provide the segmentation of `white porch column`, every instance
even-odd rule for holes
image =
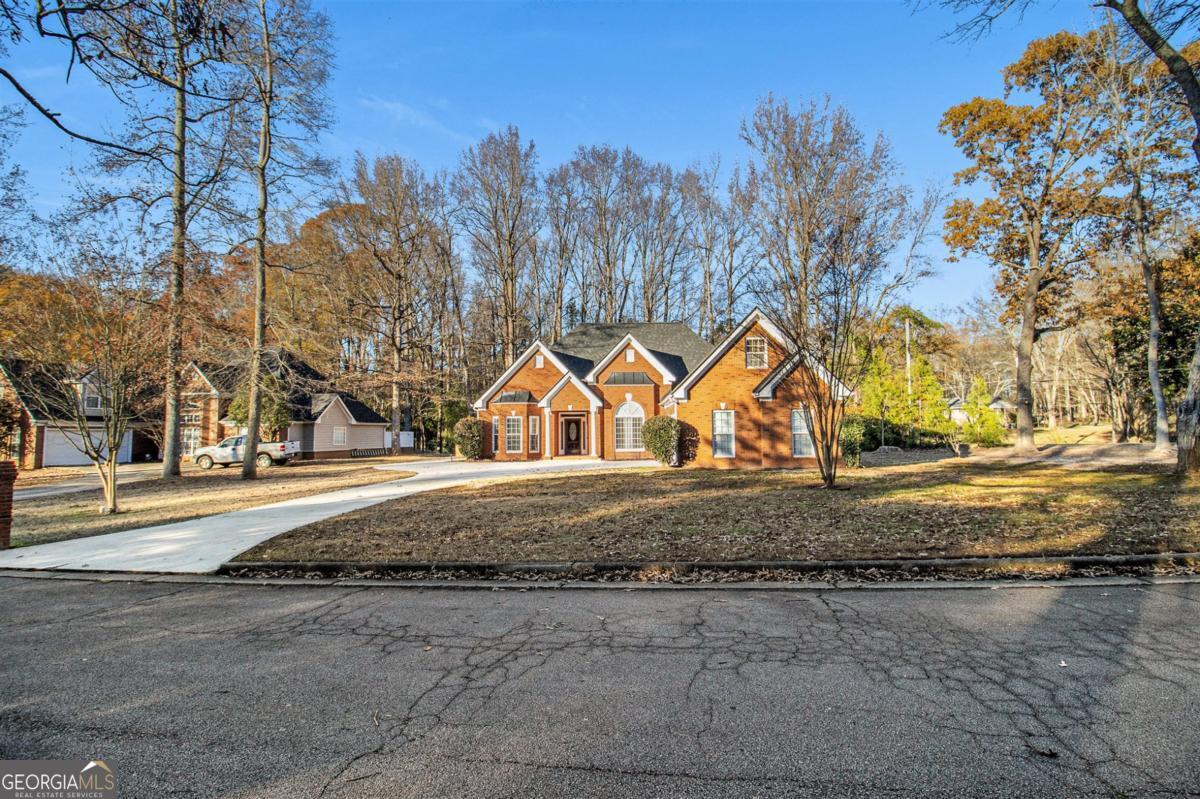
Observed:
[[[596,438],[596,413],[594,408],[590,409],[589,424],[590,453],[592,457],[597,457]]]

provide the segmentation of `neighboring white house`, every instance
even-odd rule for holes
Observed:
[[[996,416],[998,420],[1006,429],[1011,427],[1011,415],[1016,413],[1016,405],[1000,397],[994,397],[988,407]],[[961,427],[969,421],[969,417],[964,408],[965,402],[962,398],[956,397],[948,402],[951,420],[957,425]]]

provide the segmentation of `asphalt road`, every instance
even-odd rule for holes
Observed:
[[[252,797],[919,796],[1168,796],[1200,793],[1200,584],[1070,588],[781,591],[474,591],[96,583],[0,578],[0,757],[103,758],[116,770],[125,797],[192,796]]]

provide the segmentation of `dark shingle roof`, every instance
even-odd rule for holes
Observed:
[[[389,421],[367,406],[352,395],[344,392],[326,392],[309,395],[307,406],[295,406],[297,411],[295,421],[311,422],[316,420],[328,407],[335,399],[340,398],[348,410],[353,421],[362,424],[385,424]]]
[[[240,384],[242,376],[242,371],[240,367],[201,362],[193,362],[193,365],[200,373],[215,389],[222,396],[234,395]]]
[[[74,418],[70,410],[81,402],[77,393],[64,393],[72,382],[65,367],[54,364],[39,368],[28,362],[19,359],[5,358],[0,360],[0,370],[4,375],[5,381],[11,388],[34,422],[45,422],[57,419],[67,419]],[[98,421],[103,419],[103,413],[87,413],[85,418]]]
[[[572,372],[582,378],[627,335],[631,335],[654,355],[679,380],[703,361],[714,347],[681,322],[655,323],[633,322],[635,323],[587,324],[577,327],[551,348]]]

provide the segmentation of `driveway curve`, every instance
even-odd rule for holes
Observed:
[[[417,472],[414,476],[396,481],[346,489],[181,522],[14,549],[0,552],[0,568],[171,573],[211,573],[228,560],[268,539],[305,525],[408,495],[463,485],[471,481],[587,470],[622,468],[653,465],[651,461],[558,460],[508,463],[451,461],[447,460],[379,466],[378,469]]]

